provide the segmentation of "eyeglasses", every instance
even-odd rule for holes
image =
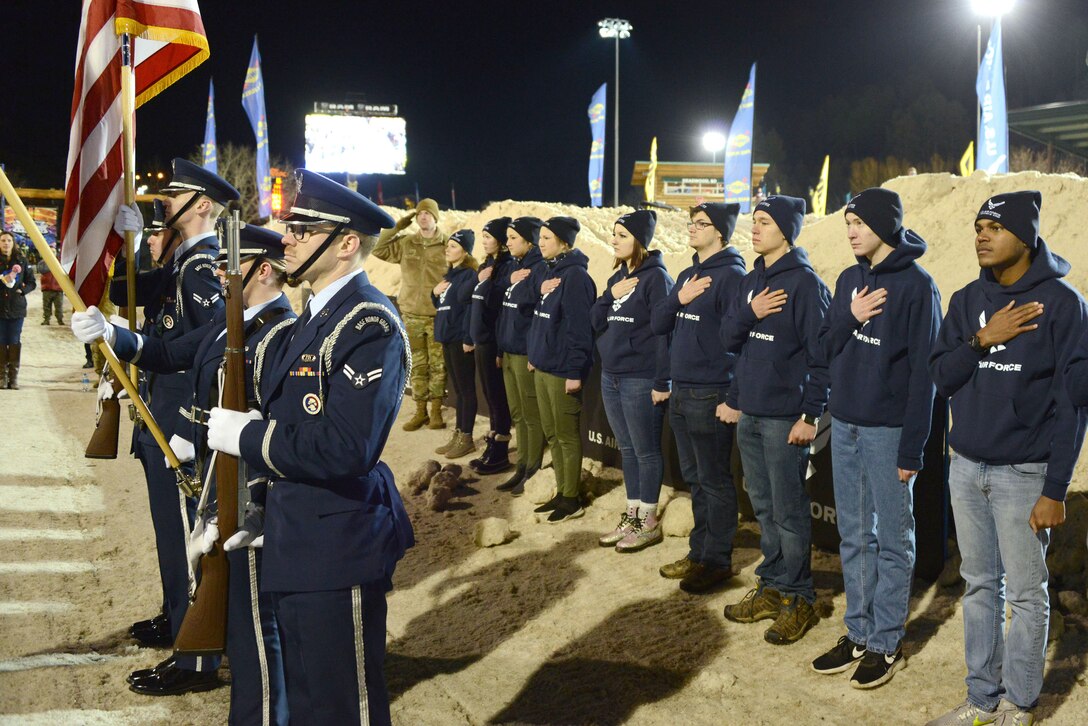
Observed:
[[[286,225],[286,231],[298,242],[305,242],[314,234],[318,234],[329,231],[327,225],[320,223],[293,222]]]
[[[686,227],[690,228],[694,227],[700,231],[704,230],[709,227],[713,226],[712,222],[701,220],[698,221],[693,221],[688,223]]]

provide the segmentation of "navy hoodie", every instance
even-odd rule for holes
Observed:
[[[500,356],[504,353],[526,355],[528,348],[528,335],[533,316],[533,311],[540,296],[539,289],[545,270],[544,260],[537,247],[533,246],[520,260],[514,259],[512,264],[498,282],[503,288],[502,308],[499,317],[497,331],[498,352]],[[511,275],[523,269],[528,269],[532,272],[529,277],[517,283],[511,283]]]
[[[669,335],[655,335],[650,326],[651,312],[657,303],[668,296],[674,284],[664,265],[660,251],[654,250],[634,272],[630,274],[625,263],[609,278],[605,289],[592,308],[592,325],[597,334],[597,347],[601,357],[603,370],[611,375],[654,380],[654,390],[665,392],[670,391]],[[638,278],[638,284],[629,294],[618,300],[612,296],[611,286],[629,277]]]
[[[1065,384],[1074,405],[1080,407],[1088,406],[1088,331],[1087,329],[1071,362],[1067,367],[1065,375]]]
[[[1006,288],[998,283],[989,269],[980,270],[979,278],[953,294],[929,365],[939,393],[950,398],[953,423],[948,442],[955,451],[972,460],[997,465],[1044,462],[1048,464],[1042,494],[1054,500],[1064,500],[1084,434],[1086,409],[1076,409],[1065,389],[1062,378],[1088,325],[1088,315],[1083,298],[1062,279],[1071,270],[1068,262],[1050,252],[1041,238],[1031,266],[1022,278]],[[980,355],[967,344],[993,314],[1014,300],[1017,306],[1037,301],[1044,304],[1044,313],[1032,322],[1040,326]]]
[[[496,344],[497,325],[505,290],[509,283],[509,274],[514,262],[509,252],[502,251],[496,256],[489,256],[480,267],[481,272],[486,269],[493,269],[490,279],[480,281],[477,274],[477,281],[472,293],[472,302],[470,318],[470,336],[475,345]]]
[[[434,325],[434,341],[444,344],[461,342],[472,346],[472,339],[469,332],[469,324],[472,292],[476,282],[476,271],[468,266],[460,265],[448,269],[443,279],[452,283],[440,296],[430,295],[436,310]]]
[[[719,328],[745,274],[745,263],[739,252],[733,247],[726,247],[700,263],[697,253],[692,259],[693,264],[681,273],[668,296],[658,302],[652,311],[651,328],[655,335],[671,335],[670,354],[670,369],[674,383],[690,387],[727,387],[732,379],[735,356],[727,353],[719,337]],[[685,306],[680,303],[678,296],[685,282],[695,275],[712,279],[709,288]],[[724,393],[718,403],[724,403]]]
[[[733,382],[726,403],[748,415],[783,418],[799,417],[802,413],[817,417],[823,413],[828,393],[828,370],[819,342],[819,334],[831,297],[827,287],[814,271],[803,248],[793,247],[767,270],[762,256],[756,260],[752,271],[743,280],[730,313],[722,323],[722,339],[727,350],[738,354]],[[789,294],[784,309],[761,320],[757,319],[750,304],[753,297],[769,287],[772,292],[780,289]]]
[[[858,264],[844,270],[838,279],[832,304],[819,335],[825,358],[830,364],[831,394],[827,408],[835,418],[858,426],[902,428],[897,467],[918,472],[923,467],[923,452],[930,433],[935,389],[928,370],[928,361],[938,334],[941,318],[940,294],[932,277],[915,262],[927,251],[926,242],[912,230],[906,230],[906,238],[873,268],[867,258],[858,257]],[[883,287],[888,293],[883,312],[861,325],[851,311],[851,301],[867,286],[870,293]]]
[[[546,273],[536,284],[536,289],[547,280],[558,279],[562,282],[554,291],[540,297],[536,305],[528,339],[529,362],[535,369],[566,379],[586,380],[592,363],[593,330],[589,314],[596,296],[596,287],[588,273],[588,257],[579,250],[575,249],[545,263]]]

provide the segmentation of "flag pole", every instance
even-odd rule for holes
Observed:
[[[135,203],[135,180],[134,176],[135,158],[134,125],[135,101],[135,82],[133,68],[131,35],[123,32],[121,39],[122,64],[121,69],[121,99],[124,203],[129,206]],[[124,235],[126,269],[127,307],[126,316],[130,332],[136,332],[136,276],[134,231],[125,230]],[[130,364],[130,377],[135,380],[138,374],[135,364]]]
[[[0,167],[0,194],[4,195],[30,238],[40,256],[56,279],[75,311],[85,312],[87,308],[76,290],[74,284],[50,248],[4,171]],[[126,391],[139,412],[144,424],[155,439],[172,469],[176,472],[179,487],[189,496],[199,488],[199,484],[181,470],[181,463],[169,445],[161,429],[139,394],[131,379],[125,374],[124,366],[104,339],[99,341],[100,348],[115,375]]]

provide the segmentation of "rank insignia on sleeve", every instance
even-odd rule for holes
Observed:
[[[164,315],[162,320],[164,328],[168,330],[173,329],[175,322],[173,318],[169,315]]]
[[[384,335],[389,335],[392,329],[389,321],[385,318],[379,315],[366,315],[359,320],[355,325],[355,329],[360,332],[369,325],[377,325],[381,327]]]
[[[358,373],[348,365],[344,365],[343,372],[355,389],[361,390],[366,387],[371,383],[381,378],[383,369],[379,368],[366,373]]]
[[[311,415],[316,415],[321,412],[322,405],[320,397],[316,394],[312,393],[307,393],[302,400],[302,406],[305,412]]]
[[[209,308],[220,298],[220,294],[216,293],[207,298],[202,298],[198,293],[194,292],[192,294],[193,299],[204,308]]]

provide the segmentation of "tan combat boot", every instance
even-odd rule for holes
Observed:
[[[450,459],[456,459],[468,454],[476,451],[476,446],[471,433],[462,432],[458,432],[454,445],[445,452],[445,456]]]
[[[428,424],[428,428],[434,430],[447,428],[442,416],[442,399],[432,399],[430,403],[430,411]]]
[[[427,406],[427,402],[419,399],[416,403],[417,409],[412,418],[403,425],[403,430],[408,431],[414,431],[420,429],[428,421]]]
[[[456,429],[452,433],[451,437],[447,443],[438,447],[434,451],[438,455],[445,454],[454,447],[458,445],[461,432]]]

